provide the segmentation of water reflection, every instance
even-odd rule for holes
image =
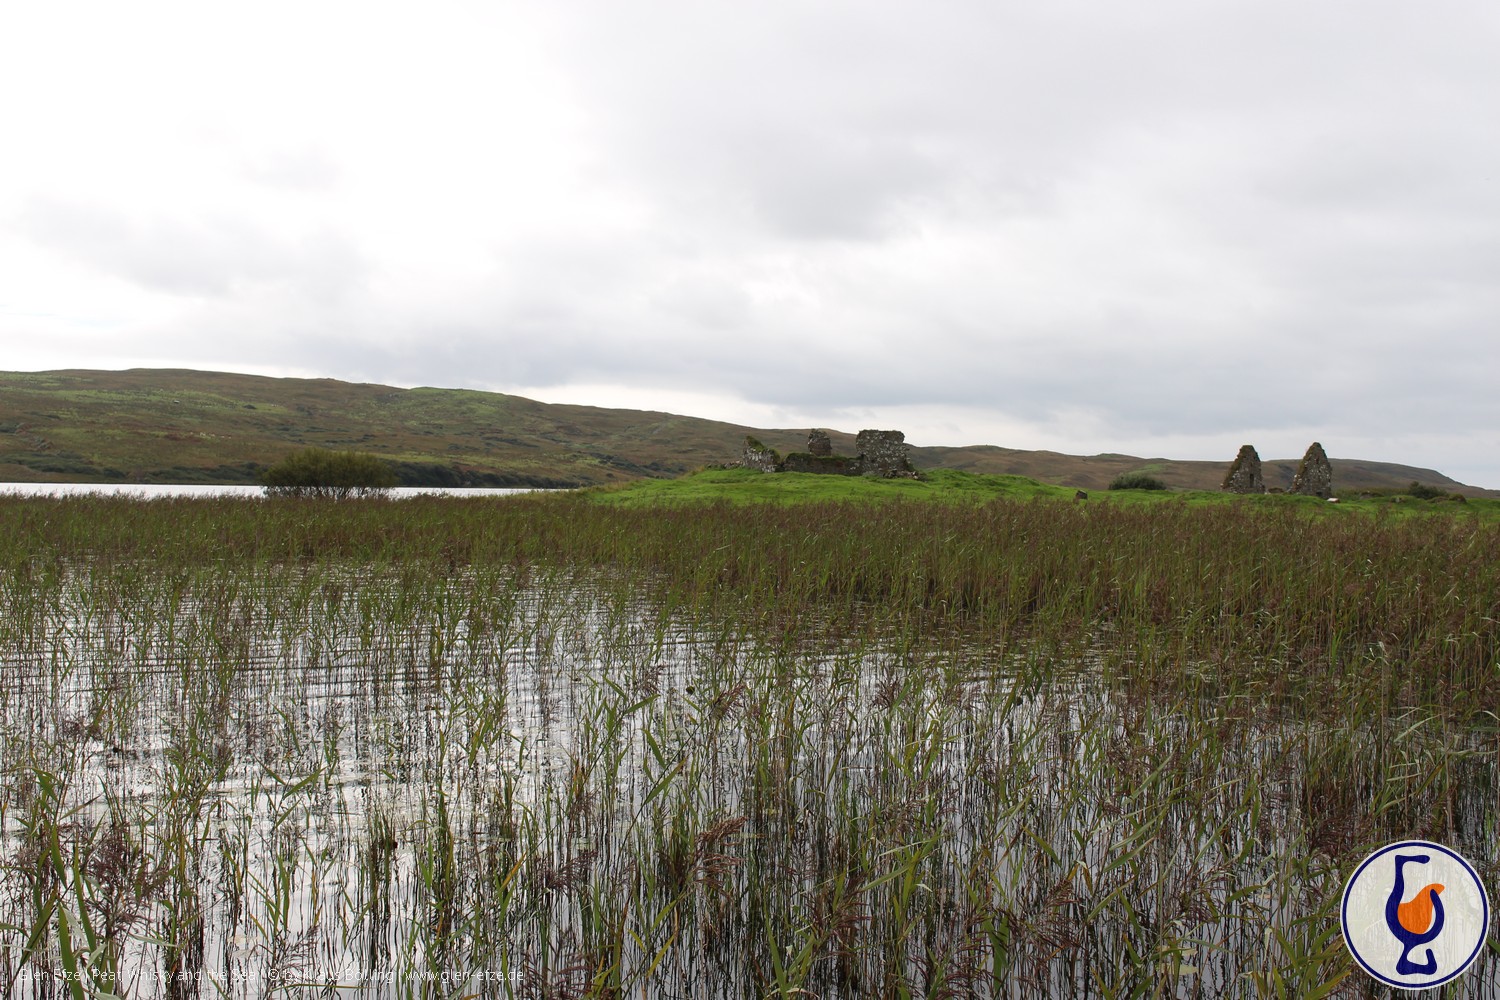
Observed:
[[[1107,686],[1092,664],[948,643],[940,650],[870,637],[786,645],[737,623],[690,623],[605,579],[486,570],[437,578],[393,568],[220,567],[160,580],[128,566],[70,574],[31,588],[0,580],[0,768],[6,776],[0,834],[0,969],[15,996],[54,996],[66,970],[56,935],[88,918],[125,996],[259,996],[296,983],[371,997],[453,993],[493,996],[671,995],[700,997],[941,995],[990,997],[1251,995],[1274,984],[1326,983],[1348,960],[1327,921],[1370,805],[1338,806],[1347,785],[1379,759],[1441,762],[1441,784],[1375,788],[1382,812],[1427,815],[1441,803],[1474,854],[1494,856],[1497,790],[1493,743],[1447,728],[1406,724],[1333,733],[1236,704],[1161,703]],[[1450,995],[1494,996],[1500,964],[1490,955]],[[29,929],[41,923],[53,946],[28,952]]]

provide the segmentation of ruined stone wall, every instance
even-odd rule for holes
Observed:
[[[903,431],[862,430],[857,434],[856,445],[863,474],[889,478],[915,475],[915,471],[910,464]]]
[[[1331,465],[1321,444],[1315,441],[1307,451],[1294,477],[1290,491],[1294,494],[1309,495],[1327,499],[1333,496]]]
[[[780,457],[774,450],[767,447],[755,438],[746,436],[742,457],[742,463],[745,467],[768,473],[776,472],[780,463]]]
[[[858,458],[848,456],[820,455],[809,453],[792,453],[787,455],[781,464],[780,471],[840,475],[861,475],[862,465]]]
[[[1247,444],[1242,447],[1231,465],[1221,488],[1222,491],[1244,494],[1265,493],[1266,489],[1262,473],[1261,461],[1254,447]]]
[[[868,475],[886,478],[906,477],[917,478],[917,473],[910,464],[903,431],[862,430],[857,434],[856,444],[858,452],[856,456],[841,456],[833,454],[831,441],[826,433],[814,430],[809,434],[809,451],[789,454],[785,458],[753,437],[746,437],[741,462],[742,466],[764,472],[787,471],[839,475]]]

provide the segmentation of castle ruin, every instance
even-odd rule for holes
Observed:
[[[903,432],[886,430],[861,430],[856,437],[857,455],[844,457],[833,453],[831,440],[825,431],[814,429],[809,434],[807,451],[791,453],[783,458],[753,437],[746,437],[742,460],[743,466],[765,472],[799,472],[849,476],[862,475],[883,478],[916,478],[917,472],[910,464]]]

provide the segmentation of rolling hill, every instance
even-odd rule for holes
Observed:
[[[403,482],[411,485],[578,486],[649,477],[672,477],[702,466],[737,461],[746,433],[783,452],[804,450],[808,429],[762,429],[660,412],[543,403],[512,395],[460,389],[404,388],[324,379],[293,379],[173,369],[133,369],[126,371],[74,370],[0,374],[0,481],[252,483],[261,469],[300,447],[314,446],[370,452],[392,462]],[[1084,489],[1101,489],[1120,472],[1146,470],[1177,488],[1218,489],[1231,455],[1222,464],[1107,454],[1086,457],[988,446],[911,448],[914,466],[1017,475]],[[1452,491],[1485,494],[1429,469],[1369,461],[1331,459],[1339,490],[1402,488],[1414,480]],[[1289,486],[1298,459],[1265,460],[1267,484]],[[830,431],[836,452],[853,453],[854,433]]]

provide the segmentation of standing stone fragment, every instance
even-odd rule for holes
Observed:
[[[825,457],[833,455],[831,439],[828,434],[820,430],[814,429],[809,432],[807,451],[814,456]]]
[[[1331,465],[1321,444],[1315,441],[1307,451],[1294,477],[1290,492],[1296,494],[1316,496],[1325,499],[1331,498],[1333,494]]]
[[[1261,461],[1254,447],[1248,444],[1242,446],[1230,467],[1221,488],[1222,491],[1242,494],[1265,493],[1266,489],[1262,474]]]

